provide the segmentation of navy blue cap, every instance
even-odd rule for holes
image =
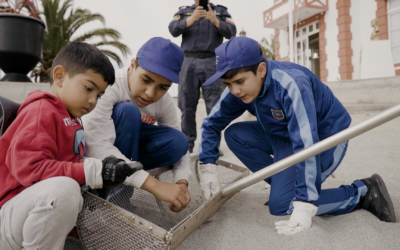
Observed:
[[[211,84],[217,80],[222,76],[229,70],[251,66],[261,62],[263,59],[263,54],[260,55],[260,47],[257,41],[250,38],[244,37],[233,37],[228,41],[222,44],[215,49],[216,57],[216,62],[217,72],[204,83],[203,86],[207,86]]]
[[[159,75],[164,77],[172,82],[179,83],[179,73],[180,73],[184,57],[184,54],[181,48],[169,40],[159,37],[154,37],[145,43],[139,50],[137,54],[137,59],[140,59],[139,63],[140,67],[148,71]]]

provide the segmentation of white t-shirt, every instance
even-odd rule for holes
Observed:
[[[128,85],[128,68],[124,68],[116,71],[116,79],[114,84],[106,89],[105,93],[98,101],[95,109],[90,113],[82,117],[85,139],[85,151],[87,156],[99,159],[103,159],[109,155],[113,155],[128,162],[133,162],[124,156],[114,145],[116,137],[115,127],[112,118],[113,109],[116,104],[122,102],[130,102],[135,104],[131,95]],[[181,131],[172,97],[167,92],[160,100],[145,107],[138,107],[142,117],[142,123],[153,124],[156,122],[160,126],[167,126]],[[188,180],[191,174],[189,153],[186,153],[177,163],[173,164],[174,183],[181,179]],[[135,187],[140,188],[149,175],[146,171],[142,170],[137,172],[133,176],[133,183]]]

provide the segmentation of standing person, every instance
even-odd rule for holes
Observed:
[[[173,165],[174,183],[166,183],[158,180],[142,170],[135,173],[124,182],[126,185],[147,190],[157,198],[171,203],[171,211],[178,212],[185,208],[190,201],[190,195],[188,189],[188,181],[191,173],[187,139],[180,130],[176,109],[172,98],[167,92],[173,82],[179,83],[179,74],[183,60],[183,51],[177,45],[166,39],[159,37],[154,37],[149,40],[139,49],[136,58],[132,60],[130,66],[116,71],[115,84],[107,89],[93,112],[82,118],[85,131],[86,145],[85,149],[87,156],[102,159],[106,156],[113,155],[128,162],[138,162],[143,165],[144,170]],[[179,201],[174,200],[174,193],[180,193]]]
[[[200,182],[206,197],[219,191],[216,169],[217,151],[221,131],[231,122],[247,110],[257,117],[257,121],[237,122],[225,130],[225,139],[229,147],[240,160],[251,170],[255,172],[304,149],[347,128],[351,121],[349,114],[329,88],[324,84],[307,68],[292,63],[268,60],[262,56],[262,52],[256,40],[243,37],[236,37],[216,48],[218,58],[217,73],[203,85],[210,83],[217,78],[222,78],[228,87],[221,96],[220,100],[213,108],[210,115],[204,119],[202,126],[202,140],[199,147],[200,171]],[[377,173],[368,178],[357,180],[349,185],[343,185],[337,188],[321,190],[321,185],[338,167],[346,153],[348,142],[344,142],[336,146],[265,179],[271,186],[269,205],[271,214],[281,216],[291,214],[290,220],[275,222],[276,228],[279,234],[290,235],[311,227],[313,215],[339,215],[349,213],[358,208],[366,209],[383,221],[395,223],[395,214],[392,202],[384,182]]]
[[[208,11],[204,10],[202,6],[199,6],[199,0],[195,0],[193,5],[181,7],[172,20],[169,25],[169,31],[175,37],[182,35],[182,42],[181,47],[185,53],[184,61],[180,75],[180,82],[178,96],[178,105],[182,112],[181,121],[182,132],[185,134],[189,144],[189,152],[192,153],[197,135],[196,124],[196,111],[201,87],[206,106],[207,116],[222,93],[222,85],[219,79],[207,87],[201,85],[216,72],[215,64],[216,60],[214,49],[223,43],[223,38],[229,39],[236,35],[236,27],[229,14],[226,7],[220,5],[208,4]]]

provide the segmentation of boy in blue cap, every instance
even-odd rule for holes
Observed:
[[[291,155],[345,129],[350,125],[351,119],[347,111],[327,86],[320,81],[311,71],[304,67],[288,62],[277,62],[264,58],[257,42],[249,38],[236,37],[216,48],[217,62],[217,72],[204,85],[210,84],[220,77],[228,87],[223,93],[208,117],[203,120],[202,129],[202,139],[199,149],[201,185],[206,198],[219,191],[218,180],[215,163],[219,156],[218,148],[221,132],[228,124],[247,110],[257,117],[257,121],[238,122],[232,125],[225,131],[225,139],[229,147],[234,153],[250,170],[254,172]],[[376,174],[369,178],[356,181],[352,184],[333,189],[321,190],[321,184],[339,165],[347,150],[348,142],[344,142],[320,154],[295,165],[265,180],[271,185],[269,208],[272,215],[291,215],[290,220],[275,223],[278,233],[288,235],[296,233],[311,227],[313,215],[338,215],[348,213],[357,208],[363,208],[374,214],[382,221],[395,222],[395,215],[392,202],[382,178]]]
[[[161,182],[142,170],[127,178],[124,184],[149,191],[157,198],[171,203],[170,207],[172,211],[178,212],[185,208],[190,201],[190,195],[187,188],[189,178],[191,174],[187,139],[181,131],[172,97],[167,92],[173,82],[179,83],[179,77],[184,55],[181,49],[169,40],[159,37],[155,37],[146,42],[138,51],[136,59],[133,59],[130,66],[116,71],[116,83],[107,89],[94,110],[82,119],[85,130],[86,145],[85,149],[88,156],[102,159],[106,156],[113,155],[128,162],[139,162],[146,170],[173,164],[174,184]]]

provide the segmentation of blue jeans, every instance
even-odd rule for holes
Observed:
[[[225,139],[232,152],[253,172],[255,172],[268,166],[293,154],[292,144],[289,138],[285,138],[266,133],[257,121],[250,121],[232,124],[225,132]],[[323,181],[336,170],[343,158],[346,152],[348,143],[345,142],[318,155],[319,169],[320,176],[317,180],[316,186],[319,193],[319,200],[312,203],[318,206],[317,215],[327,214],[332,215],[346,214],[354,210],[359,201],[360,197],[365,195],[367,191],[366,187],[361,181],[357,181],[350,185],[343,185],[337,188],[321,190],[320,188]],[[292,203],[295,197],[296,166],[292,166],[264,180],[271,185],[269,204],[270,213],[274,215],[285,215],[290,214],[293,208]],[[275,156],[272,159],[271,155]]]
[[[188,143],[184,134],[177,130],[169,127],[165,127],[147,124],[143,124],[141,120],[141,115],[138,107],[131,103],[127,102],[121,102],[114,106],[112,117],[115,125],[116,139],[114,144],[125,157],[134,161],[138,161],[142,163],[145,170],[156,168],[173,164],[179,161],[188,151]]]

